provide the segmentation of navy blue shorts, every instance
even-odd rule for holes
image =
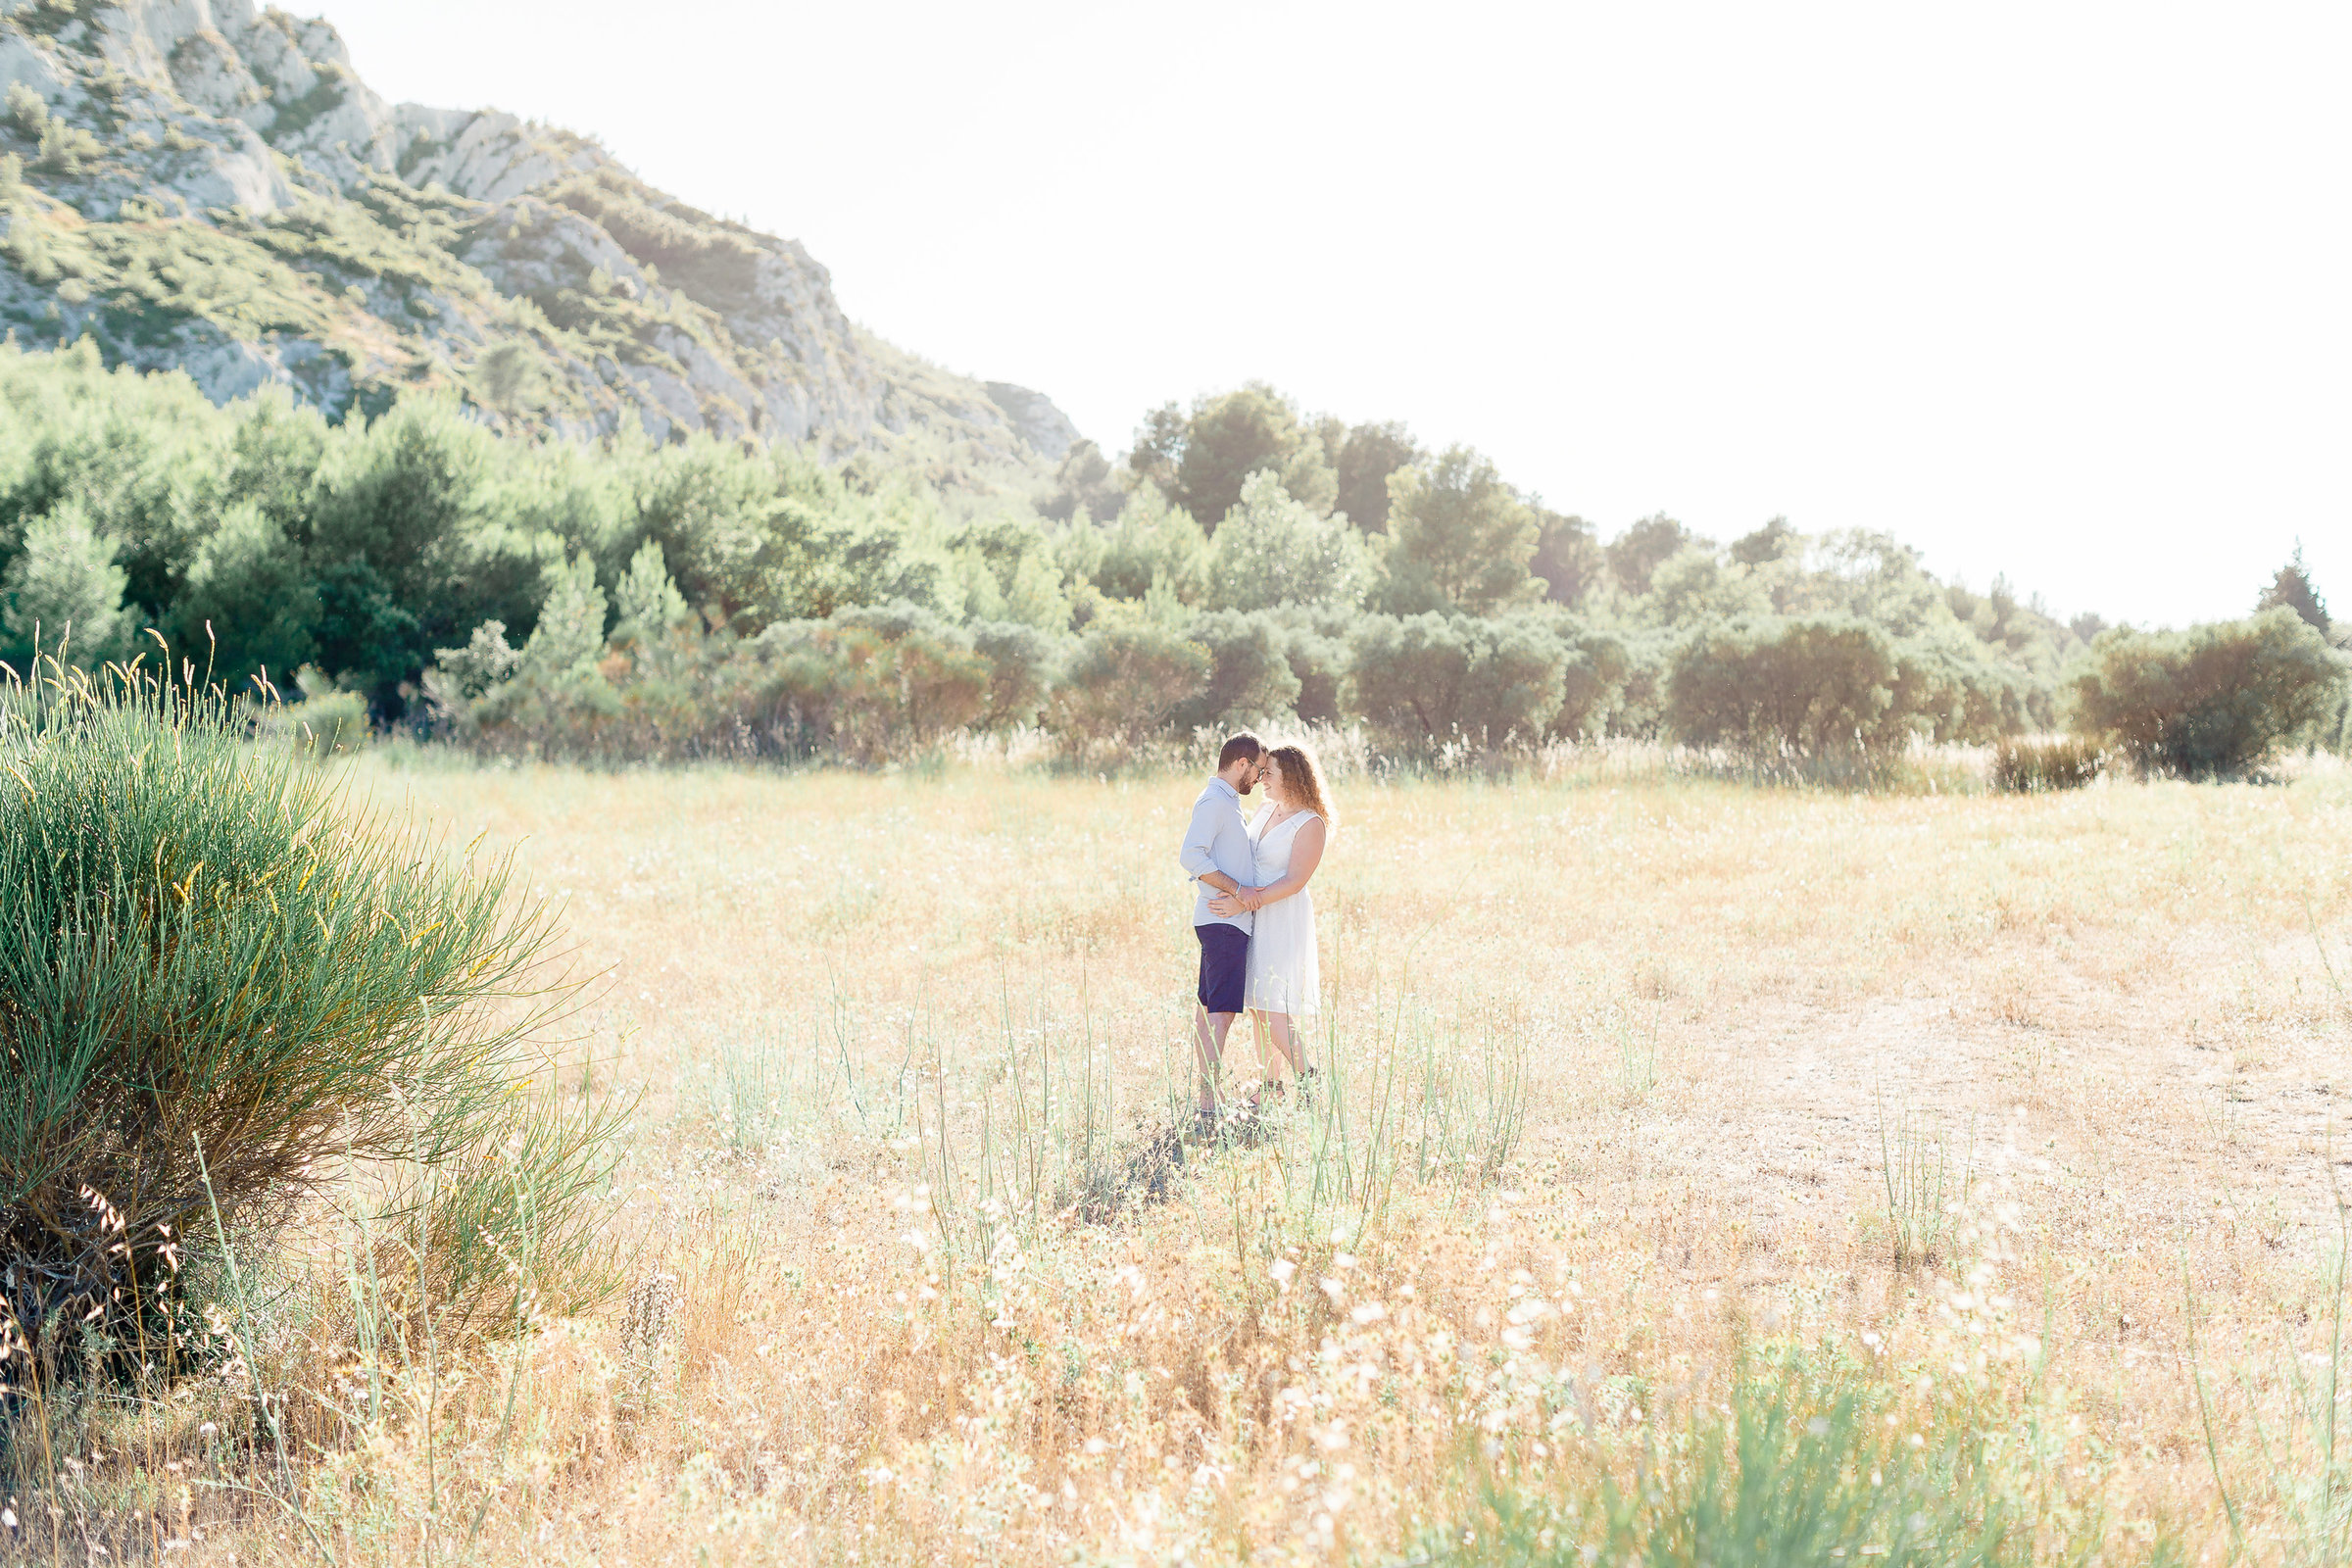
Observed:
[[[1201,948],[1198,996],[1200,1005],[1210,1013],[1241,1013],[1244,1009],[1249,933],[1226,923],[1196,924],[1195,931]]]

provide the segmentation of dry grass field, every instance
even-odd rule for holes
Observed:
[[[1342,828],[1316,886],[1332,1012],[1317,1051],[1332,1091],[1212,1148],[1164,1136],[1184,1084],[1192,937],[1174,849],[1194,781],[1083,780],[979,768],[898,775],[488,769],[397,754],[352,763],[354,789],[520,856],[535,886],[562,900],[591,990],[565,1073],[639,1098],[605,1243],[624,1288],[594,1316],[538,1322],[520,1342],[373,1355],[344,1342],[334,1287],[286,1266],[270,1336],[300,1452],[291,1511],[230,1490],[240,1461],[189,1435],[229,1382],[172,1418],[92,1427],[86,1539],[206,1562],[699,1563],[1425,1560],[1511,1536],[1493,1502],[1539,1498],[1543,1551],[1600,1541],[1605,1509],[1637,1510],[1747,1380],[1868,1392],[1862,1466],[1967,1446],[2031,1560],[2333,1560],[2347,1470],[2331,1422],[2352,988],[2352,776],[2318,770],[2282,787],[2105,786],[2059,797],[1845,796],[1572,771],[1542,782],[1339,782]]]

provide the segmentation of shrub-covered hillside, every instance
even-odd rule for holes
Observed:
[[[713,218],[642,183],[589,139],[503,115],[387,105],[362,82],[332,27],[239,0],[0,3],[0,320],[28,345],[92,340],[111,364],[185,369],[217,402],[273,382],[333,416],[381,414],[403,390],[450,390],[498,429],[610,434],[628,414],[659,436],[701,430],[845,452],[875,443],[914,445],[942,471],[968,483],[1026,477],[1063,453],[1073,432],[1039,394],[953,377],[855,329],[835,300],[827,272],[799,245]]]

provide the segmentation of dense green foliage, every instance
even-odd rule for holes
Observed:
[[[442,1234],[435,1266],[471,1310],[517,1287],[473,1235],[528,1196],[539,1230],[581,1232],[608,1118],[599,1107],[516,1099],[534,1063],[534,1032],[566,993],[543,972],[552,928],[544,908],[514,900],[508,868],[453,865],[398,824],[350,809],[309,757],[291,746],[252,744],[245,705],[119,666],[95,676],[45,662],[43,679],[0,692],[0,1248],[9,1330],[53,1357],[85,1326],[159,1363],[174,1334],[186,1264],[227,1234],[282,1225],[293,1199],[358,1160],[451,1176],[437,1186],[479,1211],[434,1204],[421,1217]]]
[[[2242,620],[2156,634],[2120,629],[2103,632],[2092,647],[2090,663],[2074,681],[2078,709],[2084,727],[2112,738],[2142,772],[2196,778],[2243,776],[2267,763],[2281,746],[2297,740],[2322,741],[2342,712],[2347,666],[2315,627],[2290,608],[2280,606]]]
[[[334,424],[273,391],[216,410],[183,377],[106,372],[84,346],[57,355],[0,354],[0,575],[9,663],[26,669],[37,625],[55,647],[68,620],[77,625],[70,657],[86,667],[127,649],[142,624],[162,628],[234,690],[266,670],[280,687],[306,662],[367,695],[380,718],[412,713],[416,687],[438,648],[462,643],[490,619],[527,636],[567,562],[589,560],[600,582],[615,588],[643,545],[656,543],[678,589],[718,624],[755,630],[774,621],[906,597],[962,618],[1012,613],[1066,623],[1060,581],[1035,521],[961,528],[907,480],[845,473],[795,453],[755,451],[704,437],[661,448],[632,435],[597,448],[502,440],[452,400],[416,397],[373,421]]]
[[[1475,451],[1422,452],[1399,427],[1310,418],[1264,386],[1152,413],[1121,467],[1084,444],[1034,494],[973,491],[878,450],[846,461],[701,435],[658,445],[632,427],[595,444],[500,436],[458,401],[428,393],[337,424],[272,391],[215,409],[182,378],[108,372],[87,349],[0,356],[0,656],[22,670],[39,645],[82,668],[126,652],[154,627],[233,690],[302,688],[296,717],[355,744],[350,710],[490,750],[627,760],[720,754],[880,760],[923,751],[953,733],[1042,726],[1090,755],[1224,723],[1356,722],[1389,754],[1503,749],[1612,735],[1664,736],[1751,756],[1892,756],[1915,739],[1979,742],[2063,724],[2072,692],[2097,727],[2115,729],[2120,669],[2074,681],[2082,638],[1997,580],[1983,594],[1930,577],[1914,553],[1883,534],[1803,535],[1777,518],[1724,549],[1658,515],[1611,539],[1519,492]],[[1379,481],[1378,531],[1336,504]],[[2317,722],[2298,710],[2249,742],[2256,751]],[[2154,765],[2197,771],[2237,763],[2168,755]],[[2303,655],[2314,671],[2334,667],[2316,631]],[[2136,666],[2158,647],[2117,642]]]
[[[1748,752],[1816,755],[1842,750],[1883,754],[1915,733],[1936,740],[1983,741],[2023,728],[2028,720],[2017,678],[1965,640],[1947,636],[1896,639],[1877,625],[1846,615],[1764,616],[1739,619],[1693,635],[1677,654],[1668,685],[1668,719],[1676,731],[1698,745],[1724,744]]]

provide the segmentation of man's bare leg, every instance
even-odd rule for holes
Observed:
[[[1213,1113],[1219,1105],[1218,1076],[1222,1051],[1237,1014],[1227,1012],[1211,1013],[1197,1003],[1195,1041],[1198,1071],[1198,1107],[1200,1111]]]

